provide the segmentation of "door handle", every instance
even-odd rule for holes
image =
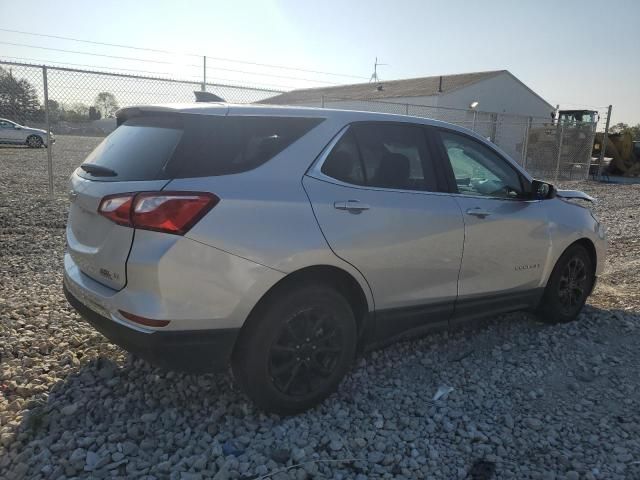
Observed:
[[[345,201],[339,201],[334,203],[334,208],[340,210],[346,210],[351,212],[358,213],[365,210],[367,210],[371,207],[368,204],[362,203],[356,200],[349,200]]]
[[[484,218],[491,215],[491,212],[488,211],[484,209],[477,207],[475,208],[471,208],[466,210],[466,214],[468,215],[475,216],[480,218]]]

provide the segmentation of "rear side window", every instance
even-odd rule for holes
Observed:
[[[323,120],[318,118],[276,117],[250,117],[236,116],[224,117],[196,115],[173,115],[169,116],[134,118],[123,123],[90,154],[84,163],[92,163],[109,169],[117,175],[95,177],[80,169],[79,174],[85,177],[105,181],[125,181],[217,176],[248,171],[265,163],[308,132]]]
[[[383,188],[406,190],[437,191],[437,179],[432,157],[426,143],[425,133],[421,127],[401,124],[375,123],[354,124],[336,145],[325,161],[321,170],[324,174],[347,183]]]

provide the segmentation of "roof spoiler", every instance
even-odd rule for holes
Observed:
[[[197,103],[206,102],[221,102],[225,103],[224,99],[210,92],[202,91],[194,91]]]

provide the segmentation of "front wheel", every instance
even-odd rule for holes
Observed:
[[[595,281],[594,265],[590,256],[586,249],[580,245],[573,245],[566,250],[555,265],[544,292],[538,311],[540,319],[548,323],[564,323],[574,320],[584,305]]]
[[[235,378],[240,387],[258,407],[266,411],[282,414],[296,414],[321,402],[335,390],[350,367],[355,355],[357,338],[357,328],[353,312],[347,300],[333,288],[323,285],[308,284],[279,290],[257,308],[242,331],[232,359],[232,370]]]
[[[28,147],[33,148],[38,148],[42,147],[43,143],[43,142],[42,138],[36,135],[32,135],[27,138],[26,143]]]

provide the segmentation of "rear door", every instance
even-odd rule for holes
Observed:
[[[386,338],[408,329],[447,324],[456,296],[464,233],[460,210],[452,196],[437,193],[442,188],[439,174],[422,127],[404,123],[367,123],[350,126],[328,150],[303,181],[320,226],[332,250],[340,257],[360,270],[371,286],[376,306],[376,336]]]

